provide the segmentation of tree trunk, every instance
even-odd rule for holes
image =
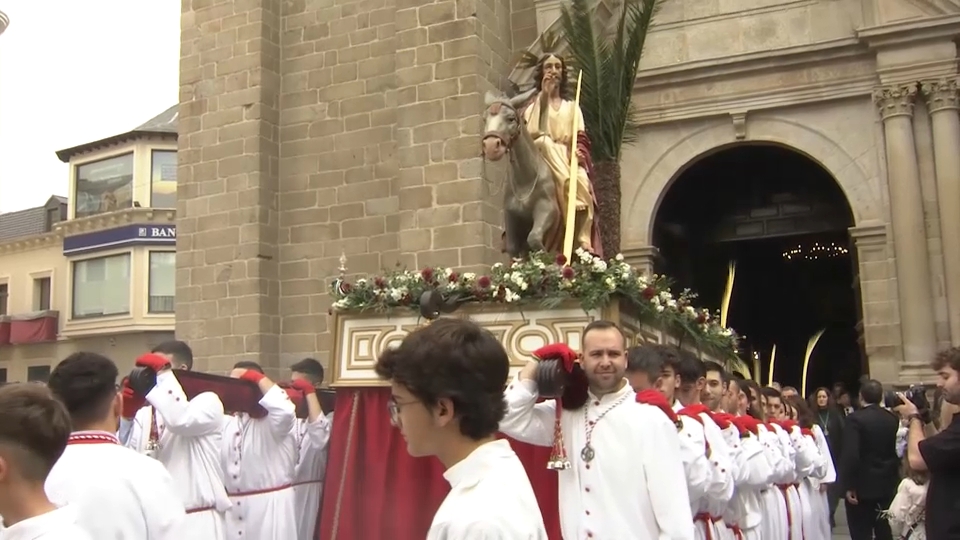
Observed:
[[[620,218],[621,210],[621,170],[618,162],[602,161],[594,163],[593,172],[593,185],[598,208],[598,220],[604,257],[609,259],[620,253],[621,222]]]

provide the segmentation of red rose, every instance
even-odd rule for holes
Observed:
[[[425,282],[430,282],[432,279],[434,272],[432,268],[427,267],[427,268],[422,269],[420,273],[422,278]]]
[[[655,297],[657,293],[655,289],[651,286],[649,286],[644,289],[642,293],[643,297],[647,300],[651,300]]]
[[[569,266],[564,266],[561,271],[561,274],[563,278],[568,280],[573,278],[575,275],[575,271]]]
[[[556,263],[558,266],[562,266],[566,265],[567,261],[567,260],[564,254],[558,254],[556,258]]]
[[[449,276],[448,281],[451,283],[455,283],[459,281],[460,277],[458,273],[454,272]]]
[[[487,276],[481,276],[477,281],[477,285],[482,289],[486,289],[490,287],[491,283],[491,279]]]

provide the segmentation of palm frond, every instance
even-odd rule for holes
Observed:
[[[594,161],[618,162],[623,145],[636,139],[639,127],[632,99],[633,89],[647,33],[662,0],[620,0],[618,16],[614,30],[610,35],[597,25],[595,0],[572,0],[562,6],[560,20],[563,40],[567,43],[573,65],[583,71],[583,79],[580,103],[587,131],[591,139],[591,151]]]

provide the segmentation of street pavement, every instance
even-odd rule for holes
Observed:
[[[835,516],[836,526],[833,531],[832,540],[851,540],[847,526],[845,512],[845,504],[841,501],[837,508]]]

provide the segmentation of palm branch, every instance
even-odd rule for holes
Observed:
[[[623,145],[635,141],[639,128],[632,98],[634,86],[647,33],[654,16],[659,9],[662,0],[620,0],[618,17],[613,33],[597,26],[595,0],[570,0],[569,4],[564,4],[561,9],[561,38],[566,42],[573,66],[581,70],[583,79],[580,106],[583,112],[586,131],[591,139],[591,152],[594,162],[609,162],[618,163]]]

